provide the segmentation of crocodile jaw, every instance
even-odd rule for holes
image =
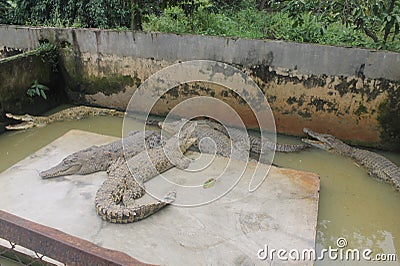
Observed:
[[[34,122],[24,122],[22,123],[21,123],[13,125],[8,125],[4,127],[8,130],[22,130],[32,128],[35,126]]]
[[[35,126],[34,117],[28,114],[22,115],[14,115],[10,113],[6,113],[6,117],[12,119],[19,121],[24,121],[21,123],[13,125],[9,125],[5,127],[8,130],[22,130],[32,128]]]
[[[44,179],[52,178],[61,176],[74,174],[78,172],[82,167],[83,166],[79,164],[67,165],[63,163],[60,163],[60,164],[49,169],[44,171],[40,172],[40,176]]]
[[[302,137],[302,142],[303,142],[317,148],[325,150],[330,150],[330,147],[323,142],[316,140],[309,139],[303,138]]]
[[[179,132],[179,140],[181,140],[184,142],[180,144],[180,147],[181,151],[185,151],[193,144],[197,141],[197,138],[192,137],[192,135],[194,132],[197,126],[197,123],[195,122],[190,122],[189,126]]]
[[[20,115],[15,115],[10,113],[6,113],[6,117],[12,119],[20,121],[31,122],[35,121],[34,120],[33,116],[29,115],[30,114]]]
[[[321,149],[328,150],[328,151],[332,149],[337,141],[338,141],[334,136],[327,134],[321,134],[313,131],[307,128],[303,128],[303,132],[309,136],[314,139],[302,139],[302,141],[308,144]]]

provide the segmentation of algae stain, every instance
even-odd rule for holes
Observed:
[[[359,108],[358,106],[357,110],[354,111],[354,114],[358,116],[362,115],[363,113],[367,114],[368,112],[368,110],[366,106],[361,102],[360,101]]]
[[[378,109],[378,117],[377,117],[381,130],[380,136],[384,144],[391,145],[387,148],[394,149],[400,149],[400,107],[399,105],[400,95],[397,95],[397,97],[391,97],[395,95],[389,95],[383,102],[379,104]]]
[[[108,96],[112,94],[124,91],[126,86],[133,86],[139,83],[138,81],[128,75],[112,74],[108,76],[98,77],[92,76],[80,78],[81,79],[75,80],[81,85],[78,87],[82,88],[81,92],[88,94],[95,94],[101,92]]]

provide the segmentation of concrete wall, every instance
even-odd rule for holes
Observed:
[[[66,90],[71,100],[77,103],[85,103],[124,109],[134,90],[152,74],[165,67],[177,62],[198,59],[205,59],[225,62],[241,69],[253,78],[266,95],[274,113],[278,132],[297,135],[301,134],[304,126],[318,131],[331,133],[342,139],[349,140],[354,143],[376,146],[400,144],[400,116],[397,103],[400,99],[400,54],[391,52],[284,42],[203,36],[88,29],[67,29],[0,26],[0,47],[9,47],[29,50],[37,47],[39,40],[46,39],[60,44],[63,73],[66,83]],[[247,106],[225,88],[207,84],[190,84],[169,92],[153,111],[158,114],[164,114],[176,103],[192,94],[209,95],[220,98],[233,105],[245,119],[249,127],[256,126]]]
[[[61,83],[60,74],[53,68],[58,66],[45,62],[43,55],[46,51],[41,51],[33,50],[33,51],[22,53],[12,56],[0,59],[0,131],[4,130],[3,125],[13,122],[5,118],[5,113],[8,112],[20,114],[21,113],[39,114],[44,112],[59,105],[61,101],[60,94],[63,94]],[[46,91],[47,100],[39,96],[28,96],[27,92],[35,80],[39,83],[48,87],[50,91]],[[4,53],[0,51],[0,55],[6,55],[10,54],[8,49],[3,49]],[[12,51],[11,55],[17,53],[17,51]]]

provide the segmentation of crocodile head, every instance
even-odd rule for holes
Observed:
[[[47,170],[40,172],[40,176],[44,179],[46,179],[61,176],[75,174],[80,173],[84,162],[77,159],[79,157],[73,154],[64,159],[57,165]]]
[[[196,122],[190,121],[188,122],[188,126],[179,131],[178,137],[179,141],[179,147],[183,153],[185,151],[198,140],[196,139],[198,138],[192,137],[192,135],[196,128],[197,124]]]
[[[6,117],[12,119],[20,121],[24,121],[21,123],[13,125],[9,125],[5,127],[6,129],[11,130],[20,130],[27,129],[31,128],[35,126],[34,119],[34,117],[28,114],[22,115],[14,115],[10,113],[6,113]]]
[[[181,129],[185,129],[191,122],[188,121],[190,120],[182,119],[180,120],[178,120],[170,122],[158,122],[158,127],[161,128],[167,132],[169,134],[175,134]]]
[[[15,115],[10,113],[6,113],[6,117],[10,118],[15,120],[28,122],[32,122],[34,121],[34,117],[33,116],[28,114],[22,115]]]
[[[45,179],[50,178],[67,175],[76,174],[87,174],[96,172],[102,170],[104,166],[108,164],[108,160],[104,160],[98,153],[98,146],[91,146],[91,147],[84,149],[71,154],[66,157],[57,165],[47,170],[40,172],[40,176]]]
[[[315,132],[307,128],[304,128],[303,131],[308,136],[312,138],[302,139],[302,141],[308,144],[321,149],[328,150],[332,150],[343,144],[343,142],[335,137],[329,134],[324,134]]]

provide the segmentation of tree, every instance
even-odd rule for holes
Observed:
[[[344,24],[362,31],[376,43],[381,44],[383,48],[391,35],[393,39],[399,34],[400,22],[400,0],[359,0],[355,1],[343,0],[290,0],[282,2],[281,0],[272,0],[271,3],[279,10],[288,12],[291,17],[295,19],[296,23],[301,24],[302,14],[307,13],[317,16],[325,23],[332,23],[339,20]]]

